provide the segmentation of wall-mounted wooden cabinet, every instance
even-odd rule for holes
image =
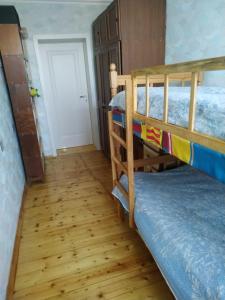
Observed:
[[[95,59],[98,96],[98,105],[101,145],[104,152],[105,156],[109,157],[110,153],[109,146],[108,130],[107,115],[110,98],[109,69],[110,63],[115,63],[119,74],[128,74],[133,70],[137,68],[148,67],[164,63],[165,33],[165,22],[166,0],[115,0],[109,6],[93,23],[93,38]]]

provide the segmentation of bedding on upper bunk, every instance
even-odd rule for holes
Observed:
[[[145,141],[151,143],[188,164],[225,183],[225,154],[217,152],[205,147],[160,129],[146,124],[138,120],[133,120],[133,131],[135,135],[141,138]],[[196,117],[196,129],[203,133],[225,139],[225,89],[221,88],[198,87]],[[187,125],[190,96],[190,88],[186,87],[170,87],[169,92],[169,122],[178,125],[186,126]],[[163,109],[163,87],[150,88],[150,116],[155,118],[162,119]],[[121,110],[125,110],[125,95],[122,91],[112,99],[111,104],[113,107],[113,120],[120,122],[125,128],[125,115]],[[138,88],[138,112],[144,114],[145,110],[145,88]]]
[[[202,133],[220,138],[225,140],[225,88],[215,87],[210,87],[198,86],[197,91],[196,121],[195,130]],[[169,89],[169,99],[168,122],[177,125],[184,127],[188,126],[189,107],[190,95],[190,87],[171,87]],[[150,117],[162,120],[163,116],[164,87],[150,87],[149,90],[150,104],[149,117]],[[137,112],[145,115],[146,104],[145,89],[144,87],[139,87],[137,95]],[[125,111],[125,92],[123,91],[114,96],[110,104],[112,107],[116,107]]]
[[[159,173],[135,173],[135,222],[139,232],[155,259],[158,265],[177,299],[182,300],[201,300],[205,299],[214,300],[225,299],[225,195],[225,185],[220,183],[197,170],[189,166],[185,166],[176,169]],[[115,187],[112,194],[126,205],[126,200],[117,187]],[[125,175],[121,178],[121,182],[127,189],[127,179]]]

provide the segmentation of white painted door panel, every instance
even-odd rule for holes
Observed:
[[[45,44],[41,45],[41,57],[44,70],[46,98],[47,98],[50,116],[53,138],[57,149],[64,148],[73,147],[90,144],[92,143],[92,136],[90,116],[88,97],[88,92],[84,57],[83,44],[81,43],[63,43]]]

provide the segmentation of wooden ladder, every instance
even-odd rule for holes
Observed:
[[[133,145],[133,124],[132,89],[132,79],[127,79],[125,84],[126,98],[126,141],[120,135],[120,130],[119,126],[122,126],[113,120],[112,111],[108,111],[109,134],[110,138],[111,160],[112,165],[113,187],[117,186],[117,187],[127,200],[129,209],[129,223],[130,227],[134,227],[134,168]],[[121,174],[125,174],[128,179],[128,192],[120,182],[120,178]],[[127,162],[122,162],[120,155],[120,145],[126,150],[127,156]],[[120,218],[123,218],[123,210],[118,200],[117,202],[118,214]],[[112,97],[116,94],[117,90],[112,90]],[[113,79],[112,74],[114,64],[111,67],[111,76]]]

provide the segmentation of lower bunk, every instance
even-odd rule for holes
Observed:
[[[189,166],[183,166],[175,169],[158,173],[135,172],[135,205],[134,216],[137,229],[153,256],[168,284],[173,292],[175,297],[180,300],[197,299],[225,299],[225,221],[224,217],[225,213],[225,185],[203,173]],[[129,210],[127,206],[127,201],[119,189],[115,187],[112,194],[118,199],[127,211]],[[123,175],[119,181],[128,190],[127,176]]]

